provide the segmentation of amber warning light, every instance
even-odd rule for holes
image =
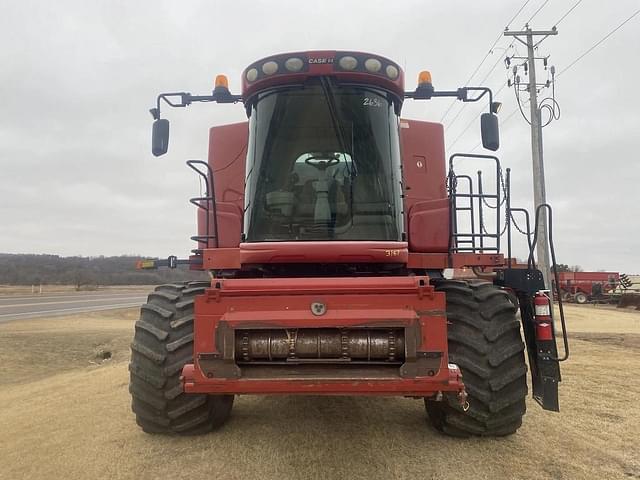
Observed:
[[[419,85],[426,84],[432,84],[432,80],[431,73],[428,71],[421,71],[419,74],[418,79],[418,83]]]
[[[227,89],[228,89],[228,80],[226,76],[224,75],[217,75],[215,79],[215,86],[216,88],[221,87]]]

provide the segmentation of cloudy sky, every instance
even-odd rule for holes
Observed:
[[[199,190],[195,177],[184,165],[184,159],[206,157],[208,126],[244,120],[242,106],[205,104],[167,112],[172,122],[171,150],[167,156],[155,159],[150,153],[150,108],[158,92],[181,90],[204,94],[210,91],[215,74],[227,73],[232,91],[239,91],[241,70],[254,60],[274,53],[312,49],[353,49],[381,54],[397,61],[407,72],[407,88],[413,88],[419,70],[430,69],[436,89],[462,87],[523,1],[334,1],[316,2],[286,1],[55,1],[3,0],[0,27],[0,252],[49,253],[64,255],[169,254],[186,255],[192,246],[188,238],[194,230],[195,212],[186,199]],[[640,108],[634,84],[640,76],[640,14],[579,62],[562,72],[580,55],[638,9],[638,0],[622,0],[606,3],[584,0],[558,25],[559,35],[545,40],[539,49],[561,73],[556,82],[556,95],[563,116],[544,129],[547,199],[554,206],[556,248],[559,262],[640,274],[638,190],[640,186],[639,146]],[[516,107],[513,92],[505,87],[497,99],[503,102],[501,161],[513,169],[514,204],[532,207],[530,129],[519,113],[507,117]],[[470,151],[478,144],[477,105],[455,106],[447,112],[449,100],[405,104],[405,117],[436,121],[445,120],[447,143],[456,151]],[[535,29],[549,29],[575,4],[575,0],[530,0],[510,27],[517,30],[542,6],[532,22]],[[496,92],[508,78],[503,66],[491,69],[506,52],[517,53],[503,37],[470,83],[482,80]]]

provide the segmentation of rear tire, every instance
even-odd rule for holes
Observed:
[[[206,433],[221,425],[230,417],[234,395],[218,395],[188,394],[183,392],[180,377],[183,366],[193,361],[193,313],[195,296],[203,293],[209,283],[205,282],[192,282],[187,284],[162,285],[149,295],[147,303],[142,305],[140,319],[136,322],[134,339],[131,345],[130,380],[129,390],[132,396],[132,409],[136,416],[136,422],[146,433],[172,433],[186,435]]]
[[[443,401],[425,400],[425,406],[431,422],[436,429],[446,434],[459,437],[478,436],[503,436],[515,433],[522,423],[522,418],[526,410],[525,398],[527,394],[526,373],[527,369],[524,356],[524,346],[520,334],[520,323],[516,317],[516,308],[510,300],[508,293],[488,282],[443,280],[434,280],[435,289],[446,294],[448,330],[449,361],[459,366],[468,396],[469,409],[465,412],[454,398],[446,397]]]
[[[575,302],[578,304],[583,304],[587,303],[588,299],[587,295],[582,292],[577,292],[574,297]]]

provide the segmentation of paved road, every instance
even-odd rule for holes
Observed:
[[[55,293],[36,295],[14,295],[0,296],[0,323],[13,320],[87,312],[139,306],[146,301],[146,293],[133,291],[118,293],[111,292],[91,293]]]

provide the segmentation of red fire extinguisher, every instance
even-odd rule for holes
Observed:
[[[551,310],[551,303],[549,295],[549,291],[541,290],[536,293],[534,299],[535,317],[534,317],[536,324],[536,339],[539,341],[546,341],[553,340],[553,334]]]

